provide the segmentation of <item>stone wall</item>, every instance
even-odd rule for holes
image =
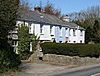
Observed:
[[[85,65],[96,64],[100,63],[100,58],[92,58],[86,57],[82,58],[84,57],[72,56],[74,57],[60,55],[50,54],[45,54],[43,57],[43,61],[45,61],[49,63],[51,63],[51,62],[55,64],[66,65],[76,65],[81,66]]]

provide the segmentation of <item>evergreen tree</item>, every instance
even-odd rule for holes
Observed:
[[[34,51],[38,42],[38,40],[37,35],[36,37],[33,33],[32,35],[30,34],[29,33],[29,27],[23,24],[22,25],[18,27],[18,41],[19,39],[18,44],[18,54],[19,54],[21,59],[27,59],[31,53],[30,50],[30,43],[32,43],[32,53]]]
[[[99,20],[95,20],[93,28],[94,32],[94,42],[96,43],[100,43],[100,25],[98,21]]]
[[[18,27],[18,41],[19,39],[18,44],[18,50],[19,54],[20,54],[25,51],[29,51],[30,41],[29,29],[28,26],[22,24],[22,25]]]
[[[94,35],[93,30],[90,26],[88,27],[87,28],[85,34],[85,43],[87,43],[93,41],[94,41]]]
[[[15,51],[14,53],[12,48],[8,43],[8,35],[10,30],[13,30],[14,26],[15,28],[17,13],[16,15],[19,3],[19,0],[0,0],[0,73],[8,70],[14,68],[18,67],[19,63],[20,65],[20,60],[17,54],[15,54]]]
[[[9,33],[9,31],[13,29],[15,27],[17,14],[16,15],[19,4],[19,0],[0,0],[0,49],[3,48],[1,49],[5,49],[6,46],[7,48],[7,37]]]

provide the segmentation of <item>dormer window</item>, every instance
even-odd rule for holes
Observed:
[[[76,36],[76,33],[74,32],[76,32],[74,28],[73,31],[73,36]]]
[[[71,29],[69,29],[69,36],[71,36]]]
[[[60,36],[62,36],[62,27],[58,27],[60,28]]]
[[[43,33],[43,25],[40,25],[40,33]]]

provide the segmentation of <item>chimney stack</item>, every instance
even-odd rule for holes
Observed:
[[[63,16],[63,19],[62,20],[66,22],[70,22],[70,17],[69,19],[68,15]]]
[[[40,12],[41,12],[41,7],[37,6],[35,6],[34,9],[35,11]]]

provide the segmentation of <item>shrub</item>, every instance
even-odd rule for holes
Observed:
[[[72,44],[58,43],[42,43],[41,46],[44,54],[56,54],[61,55],[74,56],[87,57],[96,57],[96,58],[100,56],[100,45],[98,44]]]
[[[4,46],[2,45],[2,47],[0,46],[0,73],[4,72],[10,69],[13,69],[13,68],[18,68],[18,65],[20,65],[21,62],[18,55],[17,54],[15,54],[15,52],[12,51],[12,47],[11,48],[9,44],[6,43],[4,43],[6,46]],[[3,48],[2,48],[3,47]],[[4,48],[5,47],[5,48]]]
[[[19,38],[18,45],[18,53],[20,57],[21,60],[27,60],[34,51],[38,42],[38,39],[40,38],[36,38],[38,37],[33,34],[31,34],[33,35],[29,34],[29,27],[23,24],[22,25],[18,27],[18,40]],[[32,43],[32,52],[28,51],[30,50],[30,43]]]
[[[10,51],[0,50],[0,72],[3,72],[13,68],[17,68],[20,63],[21,63],[19,59],[18,54],[17,56],[14,52]]]

